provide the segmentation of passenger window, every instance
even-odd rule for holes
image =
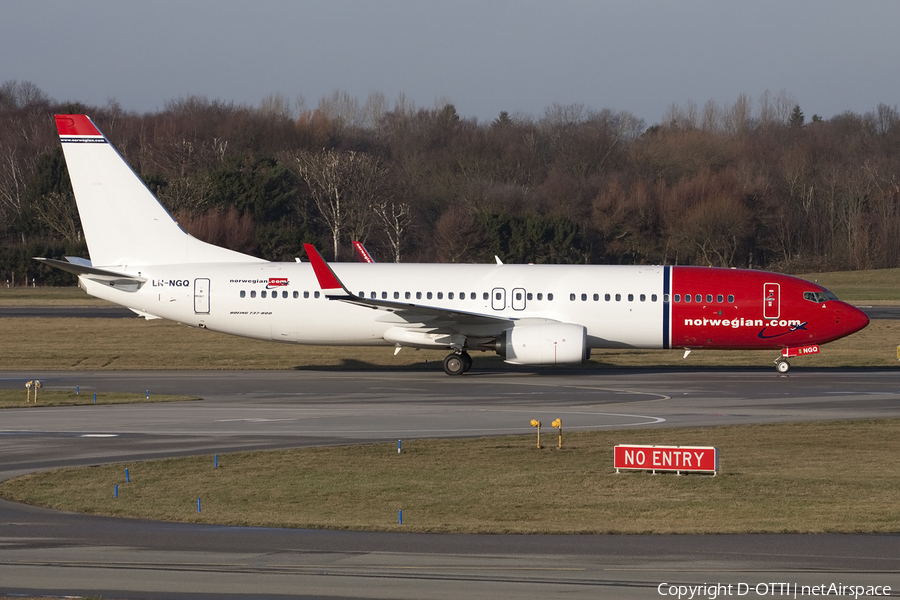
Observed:
[[[375,299],[377,298],[377,294],[375,291],[371,291],[373,292],[370,292],[370,297],[371,299]]]
[[[608,293],[606,293],[604,297],[604,300],[608,302],[611,300],[611,295]]]
[[[319,291],[315,291],[314,294],[314,298],[318,299],[320,297],[320,293]]]
[[[689,304],[692,300],[692,296],[688,294],[687,293],[684,297],[684,301]]]
[[[454,294],[453,292],[449,292],[448,294],[448,298],[449,300],[453,300],[454,298]]]
[[[574,293],[570,293],[570,301],[575,301],[576,297],[576,296]]]
[[[303,297],[304,299],[308,299],[309,297],[309,291],[304,291],[303,293]],[[364,294],[362,294],[360,295],[364,297]]]
[[[549,301],[553,301],[554,297],[553,293],[548,293],[547,296],[547,300]]]
[[[717,303],[721,303],[725,300],[724,299],[723,295],[719,294],[721,295],[717,295]]]
[[[708,303],[712,303],[713,299],[713,297],[711,294],[707,294],[709,295],[706,295],[706,302]]]
[[[418,300],[422,299],[422,293],[420,292],[416,292],[416,299]]]
[[[260,296],[261,298],[265,298],[267,297],[267,293],[264,289],[263,291],[261,291]]]
[[[543,300],[543,294],[541,293],[537,293],[537,300],[539,301]]]
[[[615,299],[617,302],[621,301],[621,294],[616,293],[618,294],[615,295]]]
[[[251,290],[250,295],[251,298],[256,298],[257,293],[256,292],[255,290]]]
[[[533,298],[533,294],[529,292],[529,293],[526,294],[526,299],[527,301],[531,301]]]
[[[515,295],[515,299],[518,301],[521,301],[522,299],[522,294],[521,292],[517,292]]]
[[[475,300],[477,299],[477,295],[475,292],[471,292],[470,297],[471,300]]]
[[[431,300],[432,298],[432,292],[427,292],[426,295],[426,299]]]
[[[702,301],[702,296],[701,294],[697,294],[695,297],[695,299],[697,303],[701,303]]]
[[[640,297],[639,296],[641,302],[645,302],[646,300],[646,296],[645,294],[641,294]]]
[[[437,295],[437,299],[441,300],[442,298],[443,300],[443,292],[438,292]]]
[[[593,300],[595,301],[599,301],[599,294],[595,293],[594,295],[593,293]]]
[[[587,299],[587,294],[583,293],[581,295],[581,299],[582,301],[586,301]]]
[[[411,294],[408,290],[406,293],[405,291],[405,299],[407,299],[407,300],[411,298]]]
[[[483,295],[483,300],[485,300],[485,301],[489,299],[489,294],[488,292],[484,292]]]
[[[298,291],[294,291],[293,294],[293,298],[295,299],[299,298],[299,293]]]
[[[242,290],[240,292],[240,296],[241,298],[245,298],[246,296],[246,291]]]
[[[727,298],[728,303],[734,303],[734,299],[735,299],[734,295],[728,295],[728,300]]]
[[[382,299],[387,299],[388,296],[386,291],[382,291],[381,296]]]
[[[631,302],[634,300],[634,295],[632,294],[628,294],[628,301]]]

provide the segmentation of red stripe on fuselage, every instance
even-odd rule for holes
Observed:
[[[803,299],[804,292],[825,292],[821,286],[798,278],[768,272],[694,267],[672,267],[672,347],[735,349],[779,349],[784,347],[826,343],[859,330],[868,323],[868,318],[856,308],[836,300],[818,303]],[[771,284],[777,284],[777,308],[772,303]],[[684,301],[689,294],[691,302]]]

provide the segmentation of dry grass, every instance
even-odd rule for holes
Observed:
[[[77,393],[73,390],[50,390],[42,389],[38,390],[36,403],[34,388],[30,392],[31,402],[28,401],[28,392],[24,387],[20,390],[0,390],[0,408],[30,408],[56,406],[70,406],[94,404],[125,404],[155,402],[166,402],[200,400],[200,397],[192,396],[151,394],[148,399],[146,394],[131,393],[91,392]]]
[[[220,455],[218,469],[214,469],[212,456],[43,472],[6,482],[0,488],[3,497],[64,510],[161,520],[261,526],[428,532],[527,533],[723,533],[750,532],[900,532],[900,498],[895,490],[900,471],[900,419],[885,420],[565,434],[564,448],[536,450],[532,436],[452,440],[408,440],[398,456],[395,443]],[[612,450],[615,443],[710,445],[720,448],[723,473],[716,477],[613,473]],[[130,468],[131,483],[124,483],[125,466]],[[398,510],[403,510],[403,526],[398,525]],[[113,498],[114,485],[119,484],[119,499]],[[196,511],[197,498],[201,498],[201,514]]]
[[[5,370],[190,369],[396,368],[440,370],[445,351],[416,351],[406,348],[394,357],[392,347],[361,348],[357,347],[310,347],[241,338],[188,327],[164,320],[120,319],[0,318],[0,363]],[[822,354],[795,359],[794,367],[890,367],[898,365],[896,349],[900,341],[900,321],[875,320],[863,331],[823,347]],[[694,351],[686,361],[681,350],[602,350],[593,352],[592,360],[583,368],[669,366],[699,367],[704,366],[772,366],[779,353],[775,351]],[[475,368],[515,369],[495,355],[475,353]]]
[[[16,287],[12,288],[0,287],[0,306],[116,306],[109,302],[89,296],[77,286],[70,287]]]

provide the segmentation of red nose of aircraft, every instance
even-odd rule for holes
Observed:
[[[849,335],[866,327],[869,323],[869,317],[861,310],[842,301],[836,312],[836,319],[839,326],[843,331],[842,335]]]

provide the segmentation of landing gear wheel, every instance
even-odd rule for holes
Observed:
[[[790,364],[785,360],[781,359],[776,361],[776,370],[782,374],[787,373],[790,369]]]
[[[462,354],[452,353],[447,356],[444,360],[443,366],[444,370],[447,375],[455,376],[462,375],[466,369],[466,361],[463,359]]]
[[[464,363],[463,373],[468,372],[473,364],[473,360],[469,354],[465,352],[461,352],[460,357]]]

